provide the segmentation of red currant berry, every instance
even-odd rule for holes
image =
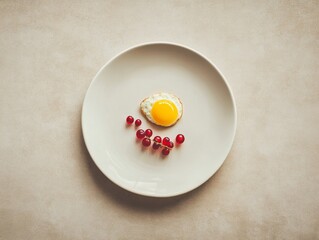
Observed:
[[[135,122],[135,126],[137,127],[141,125],[142,123],[143,122],[139,119],[136,119]]]
[[[185,138],[183,134],[178,134],[176,137],[176,142],[180,144],[182,144],[185,140]]]
[[[144,130],[140,129],[138,131],[137,129],[136,136],[137,138],[141,139],[145,137],[145,134]]]
[[[160,136],[155,136],[153,140],[158,143],[161,143],[162,140]]]
[[[168,146],[169,146],[170,142],[170,138],[166,137],[164,138],[163,139],[163,145]]]
[[[150,137],[151,137],[153,133],[151,129],[146,129],[145,132],[145,136]]]
[[[134,121],[134,118],[132,116],[128,116],[126,119],[127,124],[131,125]]]
[[[162,151],[162,154],[166,156],[169,155],[170,151],[169,149],[165,147]]]
[[[174,146],[174,144],[171,140],[167,146],[170,148],[173,148]]]
[[[153,149],[155,150],[159,149],[161,145],[155,142],[154,142],[152,146]]]
[[[147,147],[151,145],[151,140],[148,138],[144,138],[142,142],[143,146]]]

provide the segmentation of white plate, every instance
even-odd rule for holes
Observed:
[[[236,111],[234,99],[226,80],[213,64],[202,55],[187,47],[170,43],[148,43],[131,48],[121,53],[102,67],[93,80],[85,96],[82,112],[82,127],[85,142],[92,158],[101,171],[113,182],[126,190],[143,195],[157,197],[166,197],[179,195],[194,189],[209,179],[221,166],[230,150],[234,138],[236,126]],[[146,120],[139,111],[139,105],[142,100],[154,93],[163,92],[173,93],[182,100],[184,107],[183,117],[173,127],[167,128],[157,127]],[[142,119],[143,123],[140,128],[150,128],[158,135],[173,138],[179,133],[184,134],[186,139],[183,145],[173,149],[168,157],[162,158],[160,154],[149,149],[143,149],[141,143],[135,139],[135,126],[126,127],[125,120],[128,115]]]

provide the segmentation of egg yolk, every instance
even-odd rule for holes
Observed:
[[[165,126],[169,126],[176,122],[176,121],[178,117],[178,112],[177,108],[173,102],[169,100],[164,99],[162,100],[156,101],[153,106],[151,112],[152,118],[153,116],[154,121],[160,125]]]

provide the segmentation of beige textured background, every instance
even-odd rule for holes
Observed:
[[[319,1],[313,1],[140,1],[24,1],[0,0],[0,239],[96,239],[319,239],[319,52]],[[238,113],[238,130],[232,151],[219,172],[200,188],[186,195],[167,199],[153,199],[130,194],[111,183],[95,166],[86,149],[81,135],[80,120],[81,106],[86,90],[95,74],[104,63],[120,51],[139,43],[158,40],[171,41],[187,45],[205,54],[218,66],[228,79],[237,101]]]

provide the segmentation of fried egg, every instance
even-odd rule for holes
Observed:
[[[140,107],[141,111],[145,116],[148,120],[157,125],[167,127],[174,125],[181,117],[183,113],[183,105],[179,98],[172,94],[166,93],[158,93],[152,95],[141,102]]]

